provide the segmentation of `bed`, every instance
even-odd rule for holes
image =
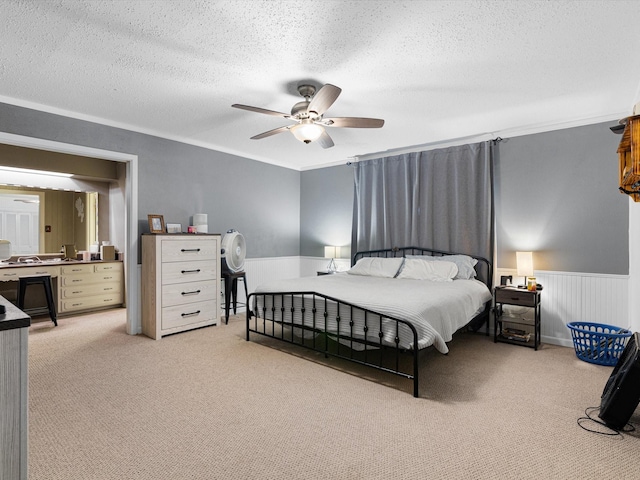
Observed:
[[[455,332],[464,327],[477,331],[485,324],[488,336],[491,298],[492,265],[487,259],[476,256],[417,247],[398,248],[359,252],[354,256],[351,270],[334,274],[275,281],[258,287],[247,300],[246,341],[250,340],[250,334],[257,334],[304,347],[322,353],[327,357],[337,357],[413,380],[413,396],[419,396],[419,351],[432,346],[443,354],[449,353],[447,345]]]

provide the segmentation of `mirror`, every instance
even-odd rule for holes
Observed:
[[[91,244],[98,242],[98,193],[8,186],[0,186],[0,238],[11,241],[13,255],[19,255],[45,253],[61,253],[62,245],[69,244],[75,245],[78,251],[88,250]]]
[[[38,195],[37,220],[35,210],[31,217],[22,216],[18,222],[15,218],[10,229],[0,225],[0,239],[12,235],[33,235],[28,244],[37,245],[36,254],[60,254],[63,244],[75,244],[78,251],[90,250],[89,246],[94,242],[109,241],[113,246],[123,245],[125,236],[123,216],[113,214],[124,210],[126,169],[123,163],[101,159],[0,143],[0,190],[10,190],[13,195],[18,189],[22,195]],[[36,198],[25,197],[22,205],[26,206]],[[20,202],[10,201],[13,208]]]

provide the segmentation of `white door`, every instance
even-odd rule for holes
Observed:
[[[13,255],[36,254],[39,252],[39,195],[13,194],[0,194],[0,239],[5,239],[11,242]]]

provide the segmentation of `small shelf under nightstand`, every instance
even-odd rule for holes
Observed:
[[[499,286],[494,288],[494,342],[502,342],[529,347],[537,350],[540,344],[541,330],[540,326],[541,320],[540,310],[541,294],[539,290],[530,291],[525,289]],[[504,315],[503,305],[511,305],[531,308],[533,311],[533,318],[516,317]],[[505,324],[509,325],[507,328]]]

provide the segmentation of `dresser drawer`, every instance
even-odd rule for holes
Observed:
[[[164,330],[194,324],[216,323],[218,316],[217,303],[214,299],[210,301],[192,303],[185,305],[166,307],[162,309],[162,329]]]
[[[119,273],[123,272],[123,264],[120,262],[114,262],[110,263],[106,263],[94,264],[95,272],[104,272],[108,273],[110,272],[115,273]]]
[[[53,278],[59,274],[59,267],[43,266],[34,266],[34,267],[0,268],[0,281],[7,281],[18,280],[22,276],[51,275]]]
[[[162,307],[177,305],[182,305],[190,303],[215,299],[218,291],[217,281],[208,281],[163,285],[162,290]]]
[[[165,263],[162,264],[162,284],[164,285],[188,282],[198,282],[216,279],[217,264],[212,261],[189,261],[191,262]]]
[[[94,272],[94,264],[73,264],[71,265],[65,265],[61,267],[61,271],[62,275],[70,275],[89,274]]]
[[[170,262],[176,262],[204,260],[214,260],[218,258],[219,247],[218,242],[210,239],[197,239],[199,238],[188,239],[183,237],[176,239],[166,239],[162,240],[161,250],[162,260],[163,263]]]
[[[0,280],[3,281],[9,281],[18,280],[20,275],[20,271],[24,271],[24,269],[20,268],[2,268],[4,269],[0,269]]]
[[[80,310],[84,310],[117,305],[124,303],[121,291],[113,294],[84,297],[71,299],[62,299],[60,311],[64,312]]]
[[[509,288],[509,289],[504,288],[496,290],[496,303],[504,303],[525,306],[535,306],[536,304],[537,292],[530,292],[526,290],[518,290]]]
[[[121,283],[109,283],[105,284],[93,284],[77,285],[69,287],[65,287],[61,289],[61,298],[65,299],[70,298],[75,298],[85,296],[91,296],[95,295],[119,293],[121,292]]]

